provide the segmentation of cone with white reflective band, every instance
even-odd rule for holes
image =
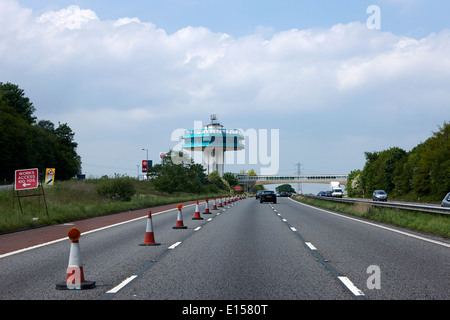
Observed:
[[[146,231],[145,236],[144,243],[138,244],[141,246],[156,246],[161,244],[156,242],[155,243],[155,238],[154,236],[152,220],[151,212],[150,210],[148,216],[147,220]]]
[[[187,227],[188,226],[184,226],[182,214],[182,205],[180,204],[177,206],[178,210],[177,221],[176,226],[173,227],[173,229],[186,229]]]
[[[220,195],[219,199],[219,203],[218,207],[220,208],[223,207],[222,201],[222,197]]]
[[[203,219],[200,215],[198,203],[198,201],[197,199],[196,206],[194,216],[192,219],[193,220],[203,220]]]
[[[68,236],[71,241],[71,245],[69,258],[69,262],[66,274],[66,281],[61,283],[56,284],[56,289],[61,290],[68,290],[66,289],[75,290],[90,289],[96,286],[94,281],[86,281],[84,275],[83,267],[81,259],[79,241],[78,241],[81,235],[80,231],[76,227],[69,229]]]
[[[206,203],[205,210],[204,214],[211,214],[211,213],[209,209],[209,201],[210,200],[206,199]]]
[[[216,199],[214,196],[213,206],[212,210],[217,210]]]

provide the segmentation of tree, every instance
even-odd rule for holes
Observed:
[[[233,188],[238,185],[239,185],[239,182],[237,178],[234,174],[230,172],[227,172],[222,175],[223,179],[227,181],[230,187]]]
[[[24,94],[24,90],[20,89],[17,85],[9,83],[4,84],[0,81],[0,106],[3,110],[15,115],[22,117],[28,124],[33,124],[37,118],[33,116],[35,109],[33,105],[30,101]]]
[[[295,189],[289,184],[284,184],[276,187],[276,192],[279,193],[286,192],[291,193],[295,193]]]
[[[4,84],[0,82],[0,180],[9,182],[13,181],[14,171],[18,169],[31,168],[38,168],[42,174],[48,166],[56,168],[56,176],[59,181],[69,179],[81,171],[81,159],[76,150],[77,144],[74,140],[75,134],[67,124],[61,124],[55,129],[53,122],[46,120],[41,120],[36,123],[36,119],[33,115],[35,109],[29,99],[24,95],[24,91],[16,85],[10,83]]]

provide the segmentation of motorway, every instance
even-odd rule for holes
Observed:
[[[203,220],[192,220],[196,205],[186,205],[182,210],[184,229],[172,229],[176,225],[177,209],[169,209],[152,214],[154,237],[160,246],[139,246],[144,240],[147,221],[146,214],[127,222],[83,233],[82,227],[80,245],[85,278],[96,283],[95,288],[83,290],[56,290],[55,285],[65,280],[70,247],[69,238],[25,250],[0,254],[0,300],[7,300],[221,300],[348,300],[423,300],[450,300],[450,245],[449,240],[434,238],[357,219],[302,204],[288,198],[278,198],[278,204],[261,203],[252,198],[237,201],[219,210],[211,210],[212,214],[204,214],[203,202],[199,207]],[[79,224],[75,223],[51,227],[47,230],[68,229]],[[1,235],[0,242],[7,241],[9,235]],[[26,231],[20,236],[27,239]]]

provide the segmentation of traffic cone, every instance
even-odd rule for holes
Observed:
[[[183,222],[182,213],[182,206],[180,203],[178,206],[178,210],[177,221],[176,226],[173,227],[173,229],[186,229],[187,227],[188,226],[184,226]]]
[[[198,200],[197,199],[196,205],[194,217],[193,216],[192,220],[203,220],[203,219],[200,215],[198,204]]]
[[[216,198],[214,198],[213,207],[212,209],[215,210],[217,210],[216,202]]]
[[[210,200],[206,199],[206,203],[205,210],[204,214],[211,214],[211,213],[209,209],[209,201]]]
[[[69,262],[67,270],[66,281],[61,283],[56,283],[56,289],[61,290],[71,289],[71,290],[75,289],[79,290],[86,289],[90,289],[96,286],[94,281],[85,281],[84,275],[80,252],[79,240],[81,233],[78,228],[74,227],[68,231],[68,236],[71,241],[71,245],[69,258]]]
[[[151,212],[150,210],[148,216],[147,220],[146,231],[145,236],[144,243],[138,244],[141,246],[155,246],[160,245],[160,243],[156,243],[155,240],[154,235],[152,221]]]
[[[219,199],[219,203],[218,207],[221,207],[219,208],[223,207],[222,201],[222,197],[220,195]]]

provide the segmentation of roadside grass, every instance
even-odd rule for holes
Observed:
[[[371,220],[424,233],[440,236],[444,238],[450,238],[450,215],[437,214],[407,210],[377,207],[368,203],[362,203],[352,204],[335,202],[305,197],[297,195],[291,198],[297,201],[330,210]]]
[[[206,194],[180,193],[168,194],[155,191],[151,181],[133,181],[136,193],[130,201],[116,201],[107,199],[96,193],[96,186],[100,180],[90,180],[78,181],[73,180],[57,182],[54,186],[44,186],[45,202],[43,196],[20,197],[21,211],[17,197],[13,199],[14,191],[10,189],[0,191],[0,233],[4,233],[14,231],[46,225],[58,224],[76,220],[152,207],[162,205],[197,200],[211,199],[226,194]],[[21,195],[29,195],[38,193],[38,189],[21,192]]]

